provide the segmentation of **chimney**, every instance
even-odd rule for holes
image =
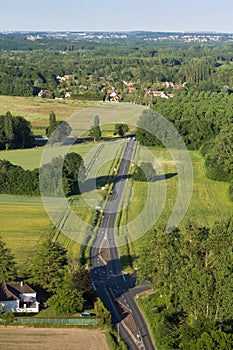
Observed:
[[[23,287],[23,283],[24,284],[22,280],[20,282],[20,287]]]

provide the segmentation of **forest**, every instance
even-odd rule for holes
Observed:
[[[232,274],[233,256],[232,252],[233,234],[233,227],[232,218],[222,223],[216,223],[211,229],[207,227],[200,227],[190,222],[183,231],[177,230],[171,234],[158,230],[151,230],[143,239],[139,256],[139,262],[140,280],[150,279],[156,292],[147,300],[146,311],[152,327],[158,349],[170,350],[175,349],[190,349],[194,350],[203,349],[231,349],[233,345],[232,312],[233,308],[232,299],[233,278]]]

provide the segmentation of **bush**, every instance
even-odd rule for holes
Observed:
[[[230,200],[233,201],[233,181],[231,181],[229,187],[229,192]]]
[[[11,311],[7,311],[5,312],[1,315],[1,319],[2,319],[5,325],[9,325],[13,323],[14,319],[14,313]]]
[[[136,167],[134,172],[132,176],[133,179],[137,181],[145,181],[143,182],[149,181],[147,182],[154,181],[156,178],[156,173],[151,163],[147,162],[142,162],[141,165]]]

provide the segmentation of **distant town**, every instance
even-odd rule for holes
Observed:
[[[124,41],[140,39],[146,41],[179,41],[188,43],[193,42],[209,42],[213,41],[215,42],[219,41],[224,42],[233,42],[233,33],[202,32],[162,32],[140,31],[125,31],[120,32],[116,31],[110,32],[102,31],[78,31],[56,32],[21,32],[5,30],[1,30],[0,34],[4,35],[19,34],[20,36],[24,36],[27,40],[35,41],[36,40],[44,40],[45,38],[59,40],[59,39],[74,40],[80,41],[80,40],[101,42],[102,41],[115,41],[124,40]]]

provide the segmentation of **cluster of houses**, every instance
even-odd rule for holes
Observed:
[[[11,311],[15,313],[39,313],[39,303],[37,300],[37,295],[36,291],[31,288],[27,283],[21,281],[19,282],[13,282],[3,283],[0,287],[0,309],[2,312],[7,311]]]
[[[185,83],[176,84],[170,81],[166,81],[159,83],[161,90],[154,90],[150,88],[145,89],[145,96],[158,97],[167,99],[173,97],[174,94],[165,90],[170,89],[180,89],[184,87]],[[99,77],[99,82],[103,87],[99,90],[105,93],[104,101],[116,102],[120,102],[123,98],[122,96],[113,85],[110,89],[111,83],[110,81],[106,81],[105,77]],[[75,79],[75,75],[65,75],[61,76],[59,74],[56,78],[59,88],[64,87],[64,96],[56,99],[60,99],[63,100],[71,97],[72,93],[69,89],[69,85],[65,85],[62,83],[67,83]],[[139,89],[135,85],[137,84],[132,81],[127,81],[123,80],[122,82],[123,86],[123,90],[124,94],[131,94],[137,91]],[[38,94],[39,97],[43,97],[49,94],[47,90],[42,89]],[[77,87],[81,91],[88,91],[89,89],[87,85],[81,85]],[[89,75],[86,79],[87,83],[90,79]]]

